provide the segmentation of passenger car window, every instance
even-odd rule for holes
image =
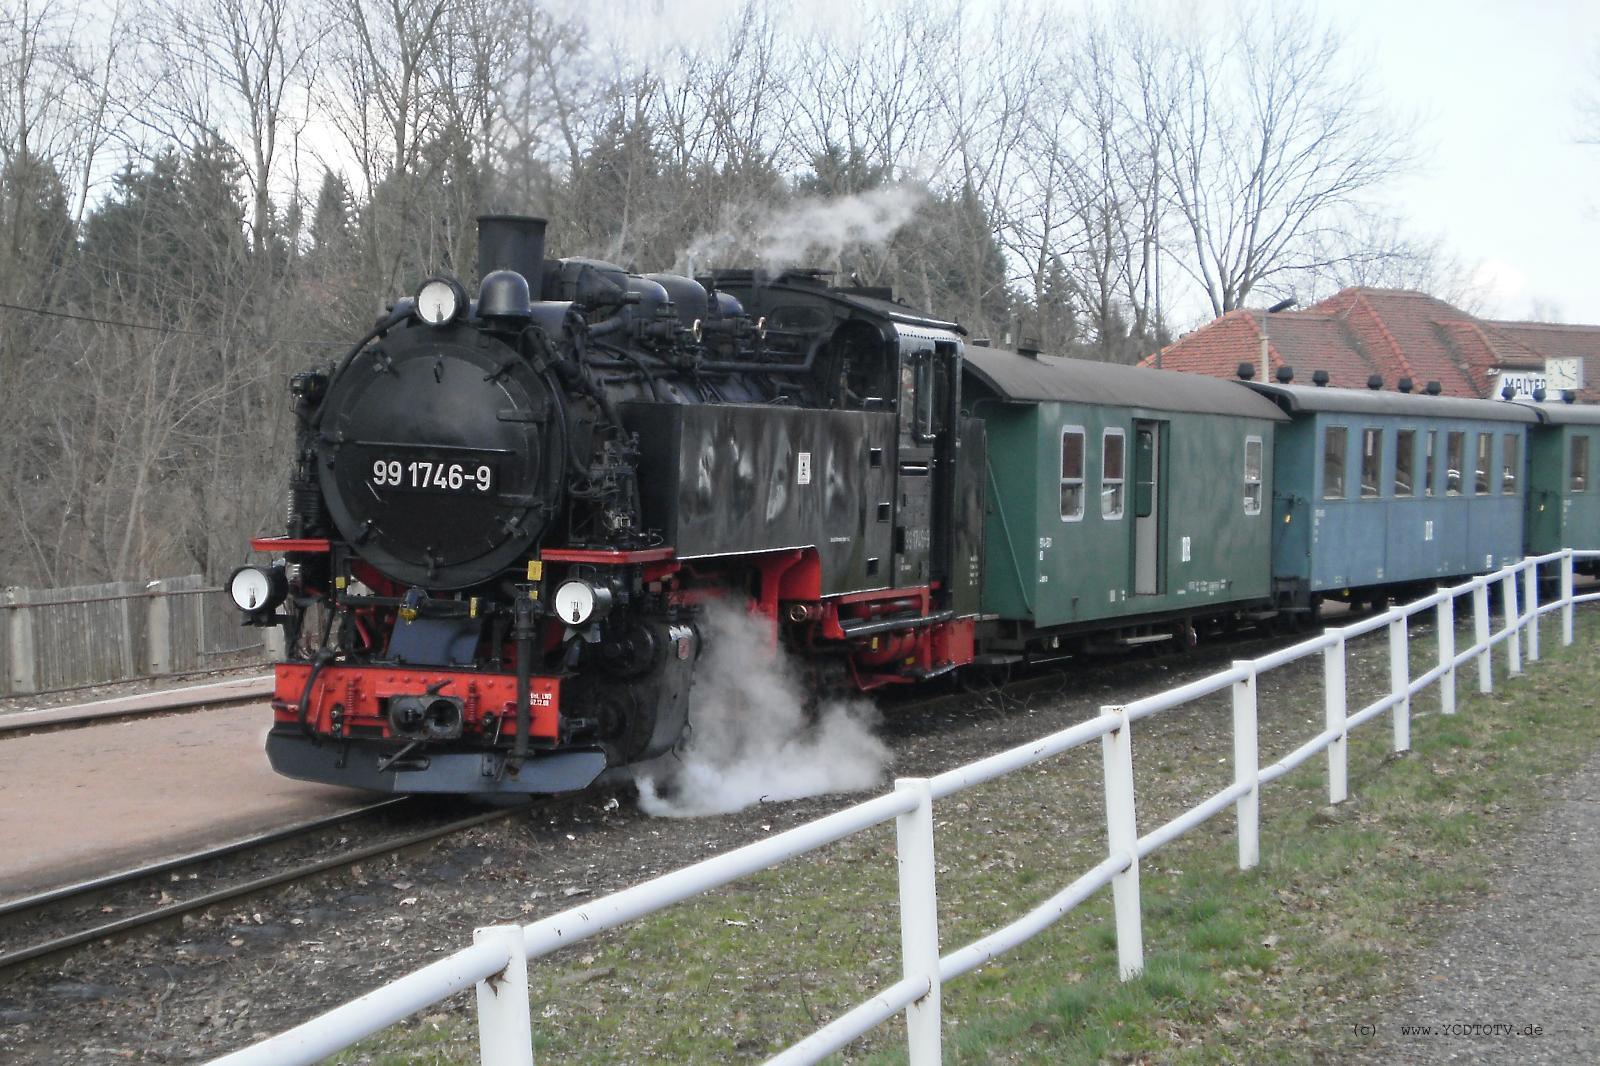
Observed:
[[[1427,434],[1425,442],[1424,483],[1424,496],[1434,496],[1437,492],[1436,479],[1437,430],[1430,430]]]
[[[1505,434],[1503,440],[1503,456],[1502,493],[1506,495],[1515,495],[1517,491],[1519,449],[1520,437],[1515,434]]]
[[[1375,428],[1365,428],[1363,432],[1360,494],[1362,498],[1375,498],[1381,495],[1380,483],[1382,464],[1382,430]]]
[[[1576,493],[1586,492],[1587,488],[1589,457],[1589,437],[1575,434],[1571,439],[1571,470],[1569,476],[1569,492]]]
[[[1256,437],[1247,437],[1245,441],[1244,460],[1244,510],[1247,515],[1256,515],[1261,512],[1262,502],[1262,467],[1263,443],[1261,439]]]
[[[1346,499],[1345,471],[1347,434],[1346,426],[1328,426],[1324,432],[1323,457],[1323,496],[1327,499]]]
[[[1101,511],[1103,519],[1120,519],[1124,512],[1124,488],[1125,438],[1122,429],[1107,429],[1103,435],[1101,491]]]
[[[1414,495],[1414,471],[1416,444],[1416,430],[1399,430],[1396,439],[1396,464],[1393,493],[1397,497],[1410,497]]]
[[[1073,427],[1063,430],[1061,449],[1061,515],[1063,520],[1073,521],[1082,519],[1084,510],[1083,487],[1085,448],[1085,433],[1081,427]]]
[[[1484,495],[1490,493],[1490,474],[1492,443],[1492,434],[1486,433],[1478,433],[1477,438],[1475,469],[1475,494]]]
[[[1463,486],[1464,446],[1465,433],[1457,431],[1447,434],[1446,481],[1446,495],[1461,495]]]

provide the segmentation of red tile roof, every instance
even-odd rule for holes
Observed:
[[[1315,370],[1326,370],[1334,386],[1364,387],[1372,374],[1380,375],[1388,388],[1407,376],[1420,391],[1428,381],[1438,381],[1444,396],[1487,397],[1498,369],[1543,369],[1547,356],[1584,356],[1587,384],[1600,385],[1600,326],[1575,326],[1485,321],[1424,293],[1407,290],[1348,288],[1306,309],[1269,315],[1259,310],[1231,311],[1142,361],[1141,365],[1183,371],[1231,378],[1242,361],[1259,365],[1262,330],[1268,334],[1270,369],[1292,365],[1299,380],[1309,380]],[[1582,400],[1598,398],[1592,388],[1585,388]]]

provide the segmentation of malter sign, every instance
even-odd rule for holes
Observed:
[[[1493,399],[1501,396],[1505,387],[1509,385],[1515,390],[1514,398],[1533,398],[1535,390],[1544,389],[1548,397],[1554,397],[1564,390],[1577,390],[1583,387],[1583,358],[1551,358],[1546,360],[1544,370],[1493,370],[1493,385],[1490,395]]]

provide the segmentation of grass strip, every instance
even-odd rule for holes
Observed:
[[[1148,858],[1141,871],[1146,971],[1136,982],[1118,982],[1109,898],[1103,892],[1033,941],[943,989],[946,1063],[1333,1061],[1359,1043],[1349,1024],[1403,987],[1412,956],[1487,889],[1494,859],[1512,845],[1519,825],[1546,807],[1551,786],[1579,766],[1600,741],[1592,694],[1600,685],[1600,615],[1580,612],[1577,644],[1563,650],[1556,625],[1544,626],[1543,660],[1508,680],[1498,651],[1494,695],[1477,695],[1475,668],[1460,670],[1456,717],[1438,715],[1436,686],[1413,701],[1412,752],[1392,757],[1387,715],[1351,735],[1349,803],[1326,809],[1324,762],[1319,756],[1262,791],[1262,865],[1238,872],[1231,816],[1226,814]],[[531,973],[536,1060],[565,1063],[759,1061],[837,1016],[900,976],[892,828],[866,834],[540,961]],[[1018,916],[1104,855],[1099,752],[1093,746],[947,800],[936,807],[942,946],[947,952]],[[1225,705],[1196,710],[1212,727],[1169,730],[1141,723],[1133,738],[1142,831],[1226,784],[1231,743]],[[343,1060],[391,1063],[478,1061],[470,999],[367,1041]],[[1263,761],[1268,719],[1289,720],[1288,748],[1321,729],[1320,669],[1263,695]],[[896,1021],[852,1046],[845,1061],[903,1062],[904,1033]],[[1413,677],[1432,664],[1436,646],[1429,638],[1412,640]],[[1366,671],[1387,674],[1386,654],[1368,653]]]

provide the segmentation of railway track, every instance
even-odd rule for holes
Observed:
[[[125,721],[135,718],[261,702],[270,697],[272,690],[272,675],[260,675],[174,689],[167,689],[122,696],[80,704],[0,713],[0,738]]]
[[[399,797],[155,863],[0,904],[0,974],[45,960],[60,958],[92,944],[120,937],[214,907],[349,867],[362,862],[428,845],[460,832],[526,811],[523,804],[461,814],[429,814],[417,798]],[[317,838],[369,821],[399,817],[403,823],[380,840],[345,848],[342,841],[316,846]],[[311,845],[311,855],[291,857],[265,871],[258,868],[260,860],[296,845]]]

